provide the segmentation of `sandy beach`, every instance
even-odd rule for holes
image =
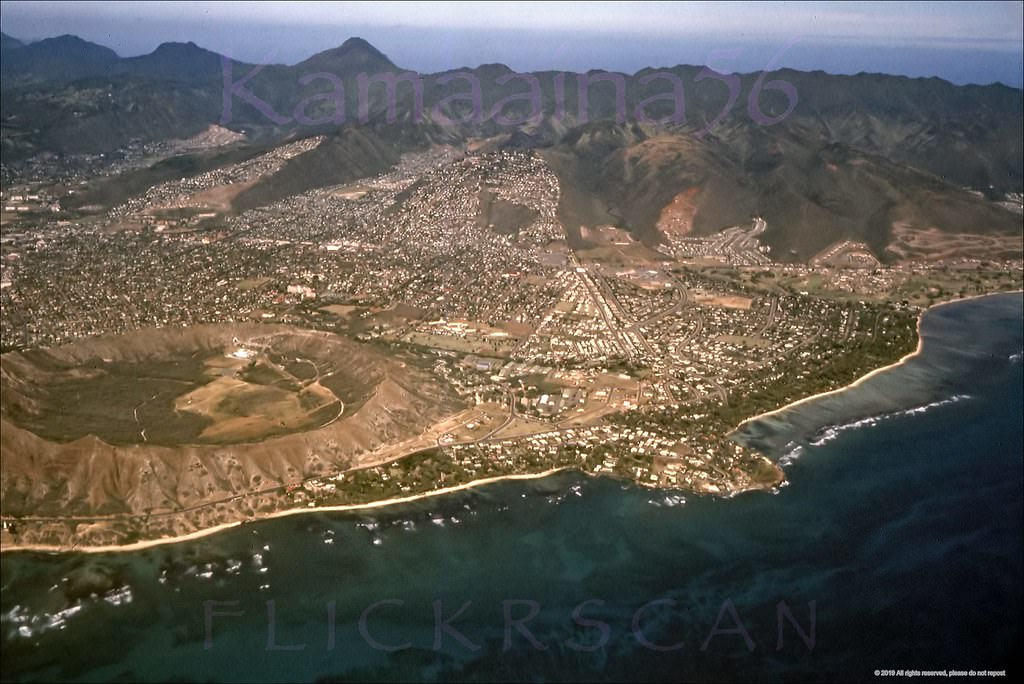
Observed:
[[[393,506],[504,481],[539,479],[567,469],[560,467],[537,473],[517,474],[487,478],[413,495],[360,504],[319,507],[304,507],[283,510],[257,516],[249,520],[227,523],[177,536],[136,542],[131,544],[102,546],[48,545],[11,545],[0,548],[0,552],[24,551],[58,553],[70,552],[93,553],[116,553],[137,551],[159,546],[194,540],[240,526],[244,523],[309,513],[357,511]],[[784,412],[794,407],[856,387],[874,377],[903,364],[920,353],[923,347],[923,339],[921,335],[921,323],[924,315],[933,309],[957,302],[1000,294],[1023,293],[1024,289],[999,293],[990,293],[939,302],[922,311],[917,320],[918,343],[916,349],[893,363],[873,370],[849,384],[836,389],[811,395],[780,407],[745,419],[735,428],[737,430],[749,422]]]
[[[95,546],[57,545],[16,545],[4,546],[0,551],[5,552],[35,552],[58,553],[74,552],[85,553],[117,553],[138,551],[159,546],[195,540],[240,526],[245,523],[310,513],[341,512],[380,508],[409,503],[419,500],[443,495],[508,480],[526,480],[543,478],[567,469],[564,466],[537,473],[515,474],[481,479],[450,487],[443,488],[409,496],[382,500],[368,503],[332,506],[294,508],[257,516],[250,520],[227,523],[182,535],[138,542],[122,545]]]
[[[734,430],[740,429],[743,425],[756,420],[781,413],[795,407],[821,398],[838,394],[848,389],[857,387],[863,383],[876,376],[903,364],[920,353],[923,347],[923,339],[921,335],[921,323],[924,315],[931,310],[954,303],[1000,294],[1007,294],[1024,293],[1024,289],[1011,291],[986,293],[936,303],[924,310],[918,317],[916,325],[918,337],[918,343],[915,350],[905,355],[895,362],[871,371],[852,382],[836,389],[818,393],[792,402],[781,407],[744,419]]]
[[[747,423],[784,412],[799,405],[811,402],[821,398],[838,394],[844,391],[858,386],[862,383],[879,374],[904,364],[908,360],[919,354],[922,348],[922,340],[920,336],[920,316],[917,323],[918,331],[918,344],[915,350],[905,355],[893,363],[873,370],[849,384],[836,389],[818,393],[792,402],[781,407],[744,419],[736,428],[737,430]]]

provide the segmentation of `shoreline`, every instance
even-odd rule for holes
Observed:
[[[256,516],[247,520],[230,522],[176,536],[135,542],[121,545],[93,546],[31,544],[0,547],[0,553],[32,552],[45,553],[116,553],[133,552],[170,544],[192,541],[253,522],[317,512],[346,512],[394,506],[505,481],[538,479],[571,469],[567,465],[535,473],[513,474],[479,479],[470,482],[411,495],[359,504],[347,504],[333,506],[290,508]],[[938,302],[921,311],[916,322],[918,340],[916,349],[892,363],[872,370],[848,384],[829,391],[821,392],[796,400],[778,408],[744,419],[728,434],[733,434],[748,423],[787,411],[797,406],[856,387],[877,375],[902,365],[922,352],[924,341],[921,332],[921,325],[925,314],[934,309],[951,304],[1002,294],[1022,294],[1024,290],[992,292]],[[730,492],[729,496],[760,488],[752,487],[745,490]]]
[[[222,524],[177,536],[134,542],[130,544],[101,546],[51,545],[36,544],[7,546],[0,549],[0,553],[30,552],[47,553],[118,553],[139,551],[155,547],[195,540],[250,523],[302,514],[326,512],[349,512],[366,509],[381,508],[410,503],[421,500],[509,480],[523,480],[540,479],[570,469],[563,466],[536,473],[513,474],[479,479],[470,482],[411,495],[360,504],[347,504],[332,506],[291,508],[260,515],[244,521],[236,521]]]
[[[916,326],[918,341],[916,349],[910,352],[891,364],[874,369],[850,383],[839,387],[835,389],[817,393],[791,402],[783,406],[742,420],[732,431],[733,434],[748,423],[787,411],[795,407],[821,398],[838,394],[849,389],[857,387],[877,375],[902,365],[914,357],[920,354],[923,349],[924,340],[921,331],[921,325],[925,314],[940,307],[960,302],[1003,294],[1024,294],[1024,290],[1019,290],[993,292],[968,296],[936,303],[923,310],[917,318]]]
[[[920,325],[923,314],[917,320],[918,342],[916,349],[890,364],[872,370],[848,384],[835,389],[817,393],[794,401],[781,407],[747,418],[740,422],[733,430],[734,433],[748,423],[787,411],[797,406],[814,401],[821,398],[839,394],[845,391],[856,387],[877,375],[902,365],[909,360],[919,354],[923,348],[923,339],[920,333]]]

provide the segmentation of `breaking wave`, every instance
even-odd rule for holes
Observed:
[[[791,441],[784,447],[786,450],[776,463],[781,467],[786,467],[790,465],[800,457],[805,451],[804,446],[798,444],[794,441]]]
[[[79,614],[96,602],[101,601],[117,607],[133,602],[133,594],[130,586],[126,585],[88,599],[80,599],[60,610],[51,613],[43,612],[35,615],[27,606],[16,605],[9,611],[0,616],[0,623],[4,624],[6,631],[13,627],[13,631],[7,635],[28,638],[55,629],[64,629],[70,619]]]
[[[916,407],[862,419],[846,424],[826,426],[817,432],[809,442],[811,446],[819,447],[834,440],[847,431],[870,426],[895,418],[923,414],[932,409],[970,399],[970,395],[957,394],[951,397]],[[789,463],[794,458],[788,453],[782,457],[790,456]]]

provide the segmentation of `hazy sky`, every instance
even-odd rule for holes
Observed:
[[[294,63],[356,35],[366,38],[401,66],[426,72],[499,61],[517,70],[606,68],[631,72],[645,67],[714,62],[722,69],[756,72],[776,56],[776,65],[843,73],[874,71],[919,76],[939,76],[958,83],[999,81],[1021,87],[1024,52],[1024,2],[952,3],[792,2],[750,3],[654,2],[525,2],[521,3],[411,2],[292,3],[288,2],[0,2],[3,32],[26,41],[68,33],[108,46],[125,57],[150,52],[162,41],[191,41],[242,60]]]

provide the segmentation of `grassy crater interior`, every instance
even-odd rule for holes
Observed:
[[[53,349],[3,355],[2,408],[7,419],[49,441],[68,442],[90,435],[114,445],[144,444],[164,445],[240,443],[258,441],[274,435],[317,429],[354,410],[372,394],[380,377],[371,364],[353,363],[344,346],[306,334],[282,332],[259,335],[218,334],[148,331],[84,342]]]

